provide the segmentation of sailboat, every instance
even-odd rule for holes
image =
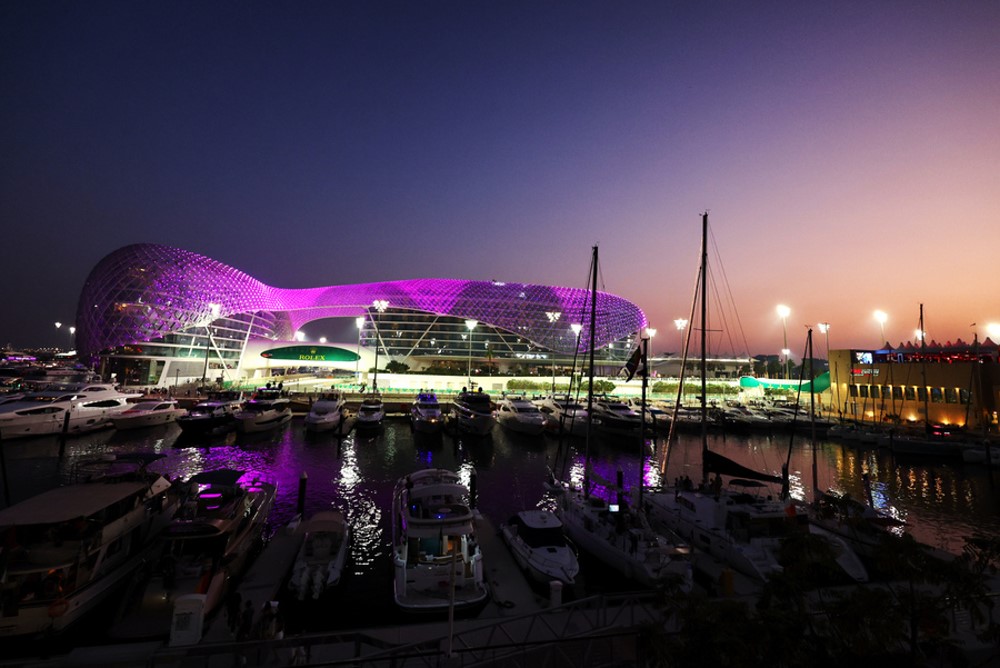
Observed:
[[[565,532],[576,545],[624,576],[646,587],[673,586],[688,591],[693,583],[689,547],[671,532],[666,534],[653,531],[640,507],[630,507],[623,492],[623,476],[619,469],[615,483],[602,481],[611,498],[602,498],[592,493],[592,483],[596,477],[589,465],[589,445],[594,438],[593,409],[593,389],[598,251],[596,245],[593,249],[590,304],[589,387],[587,413],[587,464],[582,486],[557,478],[552,473],[546,487],[556,500],[555,514],[563,524]]]
[[[697,485],[686,477],[671,488],[653,490],[645,496],[644,504],[653,528],[671,530],[688,539],[694,549],[700,549],[737,571],[757,580],[765,581],[784,570],[779,557],[782,541],[794,532],[812,532],[805,509],[799,507],[783,494],[776,500],[767,484],[781,484],[783,492],[788,489],[788,464],[784,464],[781,477],[746,467],[709,449],[706,393],[707,365],[707,245],[708,215],[704,213],[702,223],[702,246],[696,303],[700,302],[701,372],[701,429],[702,481]],[[829,539],[838,555],[844,555],[853,580],[867,581],[867,572],[842,540]],[[675,433],[672,426],[665,449],[660,471],[666,471],[670,445]],[[723,474],[729,478],[727,486],[723,487]],[[710,481],[709,473],[716,474]]]

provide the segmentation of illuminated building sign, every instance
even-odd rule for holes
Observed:
[[[317,345],[309,345],[307,346],[291,346],[269,349],[261,352],[261,356],[267,359],[274,360],[312,362],[354,362],[360,359],[356,353],[337,347]]]
[[[879,376],[879,369],[875,368],[851,368],[851,376]]]

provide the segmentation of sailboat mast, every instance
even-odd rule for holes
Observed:
[[[708,213],[704,212],[703,218],[701,262],[700,307],[700,313],[701,329],[700,334],[701,356],[700,366],[701,380],[701,431],[703,471],[702,482],[707,485],[708,479],[707,459],[706,454],[708,450],[707,429],[707,362],[706,358],[707,342],[707,276],[708,262],[707,245]]]
[[[593,422],[592,418],[594,385],[594,374],[596,323],[596,304],[599,254],[597,244],[593,248],[591,287],[591,304],[589,331],[589,358],[587,412],[587,433],[585,459],[586,463],[585,470],[585,494],[589,495],[589,450],[593,432]]]
[[[810,428],[812,460],[813,498],[815,500],[819,498],[818,487],[817,449],[815,410],[815,378],[813,344],[813,330],[809,327],[807,335],[807,349],[809,364],[810,402]]]

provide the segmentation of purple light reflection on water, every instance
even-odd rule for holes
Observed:
[[[350,599],[362,602],[354,611],[358,623],[367,619],[380,622],[391,608],[390,525],[392,489],[400,477],[420,468],[439,467],[458,471],[467,484],[474,468],[479,492],[478,507],[496,526],[520,509],[548,506],[543,486],[548,466],[554,462],[558,445],[555,439],[522,439],[495,428],[492,439],[464,442],[447,437],[427,440],[412,434],[406,422],[389,420],[381,433],[369,439],[346,437],[339,447],[334,436],[305,434],[300,418],[275,433],[250,436],[229,435],[209,442],[183,442],[175,426],[125,432],[108,431],[70,439],[60,460],[58,438],[20,439],[3,443],[14,502],[53,486],[70,482],[75,465],[82,460],[114,453],[155,450],[167,456],[151,468],[185,480],[198,471],[231,468],[245,471],[244,482],[259,478],[277,483],[278,495],[271,519],[273,527],[287,522],[296,514],[299,477],[307,472],[306,514],[335,507],[344,511],[354,534],[347,574],[341,588]],[[833,488],[864,499],[861,472],[870,472],[878,500],[909,523],[907,530],[923,542],[957,552],[973,530],[999,532],[997,474],[971,466],[896,461],[880,450],[860,451],[831,444],[822,444],[818,466],[820,489]],[[712,438],[709,447],[750,467],[777,472],[788,453],[788,437]],[[627,489],[633,489],[640,477],[640,459],[631,446],[621,449],[598,443],[590,449],[594,472],[613,485],[619,466]],[[666,482],[685,474],[698,481],[701,475],[699,439],[683,435],[671,455]],[[790,470],[797,488],[812,490],[810,448],[804,443],[793,445]],[[584,466],[581,442],[571,444],[568,467],[556,473],[581,484]],[[648,482],[659,475],[646,456],[641,473]],[[613,489],[595,487],[594,494],[612,500]]]

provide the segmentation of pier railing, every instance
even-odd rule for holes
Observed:
[[[603,666],[621,662],[623,656],[635,656],[640,650],[639,640],[642,629],[665,621],[663,597],[651,592],[590,597],[539,612],[505,618],[457,621],[454,632],[448,634],[448,624],[394,628],[388,635],[376,631],[302,635],[276,640],[204,644],[181,648],[165,648],[153,654],[148,663],[149,667],[220,668],[241,665],[254,666],[277,662],[281,665],[353,666],[358,668],[461,667],[504,665],[513,668],[536,666]]]

